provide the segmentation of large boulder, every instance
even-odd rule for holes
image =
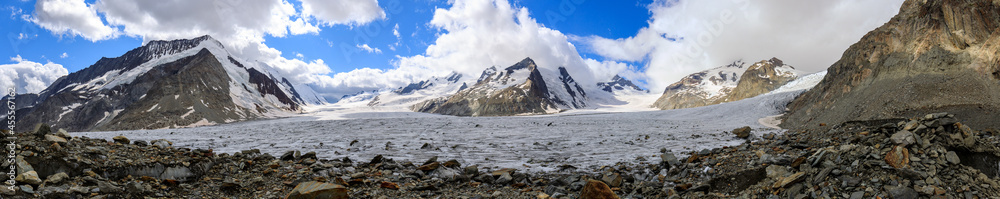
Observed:
[[[344,199],[350,198],[348,196],[348,189],[340,185],[333,184],[313,181],[299,183],[286,197],[286,199]]]
[[[937,112],[949,112],[966,121],[961,121],[976,128],[1000,128],[1000,123],[994,121],[1000,115],[1000,86],[1000,26],[1000,1],[951,0],[947,1],[907,0],[896,16],[882,26],[868,33],[858,42],[846,50],[841,59],[829,67],[827,74],[819,84],[791,102],[782,127],[796,129],[824,129],[848,121],[911,117]]]

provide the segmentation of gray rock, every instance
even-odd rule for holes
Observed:
[[[953,151],[948,151],[945,155],[945,160],[953,164],[960,164],[961,162],[961,161],[957,154]]]
[[[45,180],[46,184],[58,184],[70,177],[64,172],[61,172],[51,175]]]
[[[21,191],[30,194],[34,194],[35,192],[32,186],[26,185],[20,185],[19,187]]]
[[[606,173],[608,174],[604,174],[601,180],[611,187],[618,187],[622,185],[623,179],[618,173]]]
[[[164,139],[156,139],[158,140],[154,140],[151,142],[152,146],[153,146],[165,149],[165,148],[169,148],[172,146],[172,142],[168,141]]]
[[[26,183],[34,185],[42,184],[42,180],[38,177],[37,172],[33,171],[27,171],[29,172],[21,173],[17,174],[15,181],[20,182]]]
[[[134,143],[133,144],[137,146],[141,146],[144,147],[149,145],[146,141],[142,140],[136,140],[132,142]]]
[[[45,133],[44,138],[46,141],[58,143],[63,144],[67,142],[67,140],[66,139],[55,135],[50,134],[46,134]]]
[[[510,183],[513,179],[513,177],[508,173],[502,173],[495,181],[496,184],[506,184]]]
[[[769,166],[765,168],[766,174],[767,177],[773,179],[778,179],[778,178],[787,176],[789,173],[787,169],[783,166],[775,165],[769,165]]]
[[[473,166],[468,166],[464,168],[464,174],[466,175],[475,176],[479,174],[479,171],[477,166],[475,165],[471,165]]]
[[[890,198],[897,199],[913,199],[918,197],[919,195],[920,194],[913,189],[908,187],[898,186],[886,186],[886,190],[889,194]]]
[[[745,127],[738,128],[733,130],[732,133],[736,135],[738,138],[745,139],[749,137],[751,132],[751,128],[748,126],[743,126]]]
[[[56,135],[66,139],[70,139],[72,138],[70,134],[64,129],[61,129],[61,128],[57,131]]]
[[[492,183],[494,182],[494,178],[492,175],[488,174],[481,174],[474,178],[476,181],[484,183]]]
[[[282,155],[281,155],[279,159],[284,161],[293,160],[295,159],[294,154],[296,152],[292,151],[287,151]]]
[[[890,139],[894,142],[892,143],[903,145],[904,147],[909,145],[912,144],[916,143],[916,138],[915,138],[913,133],[909,131],[905,130],[896,133],[891,136]]]
[[[680,162],[677,157],[671,152],[666,152],[661,155],[661,164],[668,165],[671,167],[676,166],[681,164],[681,160]]]
[[[864,196],[865,192],[863,191],[858,191],[851,193],[849,198],[852,199],[862,199]]]
[[[100,181],[98,181],[98,188],[100,193],[120,193],[124,191],[123,189],[115,185],[108,182]]]
[[[129,181],[131,182],[126,183],[125,188],[126,192],[133,194],[141,194],[147,191],[143,185],[138,182],[133,181]]]

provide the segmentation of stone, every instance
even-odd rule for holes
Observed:
[[[377,155],[371,159],[369,163],[369,165],[375,165],[383,162],[384,160],[384,159],[383,155]]]
[[[751,132],[751,128],[748,126],[743,126],[745,127],[738,128],[733,130],[732,133],[736,135],[738,138],[745,139],[749,137]]]
[[[766,176],[769,178],[776,179],[787,176],[789,172],[784,166],[772,165],[770,165],[765,168]]]
[[[22,185],[18,186],[21,191],[30,194],[34,194],[35,192],[32,186],[26,185]]]
[[[588,180],[581,191],[579,198],[582,199],[620,199],[607,185],[600,181],[592,180]]]
[[[0,195],[4,195],[11,196],[16,195],[16,194],[19,189],[18,187],[14,187],[13,189],[8,188],[7,186],[2,186],[4,187],[0,187]]]
[[[120,135],[112,138],[112,139],[115,143],[124,144],[129,144],[130,142],[130,141],[127,137]]]
[[[461,165],[457,160],[453,159],[452,160],[446,161],[446,162],[442,164],[442,166],[454,168],[458,168],[462,166]]]
[[[317,153],[315,152],[308,152],[298,157],[298,159],[317,159]]]
[[[438,162],[432,162],[432,163],[424,165],[421,166],[416,169],[419,170],[427,172],[435,170],[439,167],[440,167],[440,163]]]
[[[917,120],[911,120],[903,125],[903,131],[910,131],[916,129],[920,124],[921,123]]]
[[[45,183],[48,184],[58,184],[70,177],[64,172],[58,172],[60,173],[53,174],[46,178]]]
[[[45,140],[51,142],[59,143],[62,144],[67,142],[67,140],[66,139],[55,135],[49,134],[45,134],[44,137]]]
[[[851,193],[849,199],[863,199],[865,192],[863,191],[858,191]]]
[[[20,173],[15,177],[15,181],[20,182],[26,183],[34,185],[38,185],[42,183],[42,181],[38,176],[37,172],[35,171],[27,171],[29,172]]]
[[[604,174],[601,180],[608,185],[612,187],[617,187],[621,186],[623,179],[618,173],[606,173],[608,174]]]
[[[492,183],[494,182],[494,178],[492,175],[486,174],[481,174],[483,175],[478,175],[478,176],[474,178],[474,180],[479,182],[486,183]]]
[[[396,184],[391,182],[383,181],[382,183],[381,181],[380,187],[383,188],[387,189],[398,190],[399,188],[400,187]]]
[[[905,147],[906,146],[916,143],[916,139],[913,133],[909,131],[905,130],[896,133],[891,136],[890,138],[893,142],[893,143],[901,145]]]
[[[900,186],[886,186],[886,190],[891,198],[894,199],[913,199],[918,197],[920,195],[913,189],[908,187]]]
[[[947,151],[945,155],[945,160],[950,163],[955,164],[960,164],[961,162],[960,158],[958,156],[954,151]]]
[[[423,163],[422,165],[426,165],[430,164],[434,162],[437,162],[438,158],[437,156],[434,156],[432,157]]]
[[[886,163],[895,168],[903,168],[909,166],[909,153],[907,149],[901,145],[896,145],[886,154],[884,159]]]
[[[550,197],[551,196],[545,193],[539,193],[539,194],[535,196],[539,199],[549,199]]]
[[[34,131],[33,131],[36,136],[41,137],[47,134],[51,133],[51,127],[48,125],[44,123],[43,123],[36,124],[35,129]]]
[[[71,139],[72,138],[70,134],[64,129],[61,129],[61,128],[57,131],[56,135],[63,138],[67,139]]]
[[[508,173],[504,173],[495,179],[495,183],[498,184],[506,184],[510,183],[513,179],[513,177]]]
[[[283,161],[295,160],[294,153],[296,152],[292,151],[287,151],[281,155],[279,159]]]
[[[152,146],[158,147],[162,149],[170,148],[172,146],[172,142],[168,141],[164,139],[156,139],[158,140],[153,140],[151,143]]]
[[[671,166],[669,167],[680,165],[681,163],[677,157],[671,152],[666,152],[661,155],[661,164],[667,166]]]
[[[133,194],[141,194],[147,191],[143,185],[138,182],[133,181],[129,181],[131,182],[126,183],[125,187],[125,191],[128,193]],[[226,184],[224,183],[223,183],[224,185]]]
[[[313,181],[299,183],[285,198],[288,199],[311,199],[318,198],[341,199],[345,199],[349,198],[348,193],[348,189],[345,187],[340,185]]]
[[[123,189],[111,183],[103,181],[98,181],[98,188],[100,193],[120,193],[124,191]]]
[[[797,183],[803,180],[804,180],[805,172],[798,172],[796,173],[791,175],[787,177],[782,178],[775,183],[772,187],[775,188],[780,188],[789,186],[789,185]]]
[[[133,143],[134,145],[144,147],[149,145],[146,141],[142,140],[134,140]]]
[[[479,171],[477,166],[473,165],[474,166],[468,166],[464,168],[464,174],[466,175],[475,176],[479,174]]]

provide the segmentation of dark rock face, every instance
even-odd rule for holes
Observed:
[[[642,89],[629,80],[621,77],[617,75],[615,75],[610,82],[600,82],[596,84],[601,90],[612,93],[616,91],[631,90],[631,91],[648,92],[648,90]]]
[[[999,2],[963,0],[931,1],[908,0],[903,5],[899,13],[884,25],[868,33],[858,42],[845,51],[842,58],[830,67],[826,76],[817,86],[791,102],[782,126],[795,129],[820,128],[820,123],[839,124],[847,121],[916,116],[928,113],[946,111],[954,114],[965,123],[976,128],[1000,128],[996,119],[1000,116],[1000,84],[1000,61],[996,55],[1000,53],[1000,7]]]
[[[278,110],[296,112],[304,102],[288,81],[247,66],[231,57],[218,57],[228,55],[214,55],[209,47],[194,49],[201,45],[216,46],[224,51],[222,44],[208,36],[204,36],[190,40],[152,41],[146,45],[132,50],[117,58],[104,58],[89,67],[60,78],[40,93],[31,102],[19,103],[17,112],[19,125],[17,130],[25,130],[33,124],[46,123],[71,131],[148,129],[225,123],[257,118],[270,111]],[[234,99],[231,88],[241,88],[244,94],[240,100]],[[231,73],[244,73],[234,77],[249,77],[242,80],[233,80]],[[250,99],[249,104],[239,105],[237,101]],[[223,63],[227,61],[237,67],[226,68]]]
[[[527,58],[501,71],[493,67],[485,70],[478,80],[476,84],[460,90],[455,94],[448,97],[434,99],[421,102],[410,107],[412,111],[461,116],[504,116],[526,114],[544,114],[561,107],[579,108],[587,105],[582,99],[586,99],[586,94],[580,85],[576,83],[564,68],[560,68],[557,85],[566,93],[554,94],[533,60]]]

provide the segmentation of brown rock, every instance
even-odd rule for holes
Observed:
[[[903,168],[908,166],[909,162],[909,153],[907,149],[901,145],[897,145],[885,155],[885,159],[886,163],[895,168]]]
[[[381,188],[397,190],[399,189],[399,186],[397,184],[390,182],[383,181],[380,186]]]
[[[750,136],[751,128],[748,126],[743,126],[745,127],[738,128],[733,130],[732,133],[736,135],[738,138],[745,139],[749,137]]]
[[[417,170],[426,171],[431,171],[436,170],[439,166],[440,168],[440,163],[438,162],[432,162],[432,163],[421,166],[417,168]]]
[[[443,166],[447,167],[456,168],[461,167],[461,164],[456,160],[452,159],[444,163]]]
[[[608,173],[603,176],[601,180],[611,187],[619,187],[622,183],[623,179],[619,174],[615,173]]]
[[[600,181],[593,180],[589,180],[585,185],[581,191],[580,198],[583,199],[619,199],[619,197],[604,183]]]
[[[801,181],[804,180],[805,172],[799,172],[783,178],[782,178],[775,183],[772,187],[775,188],[780,188],[788,186]]]
[[[112,138],[115,143],[125,144],[129,144],[130,143],[129,139],[124,136],[119,135]]]
[[[299,183],[286,197],[286,199],[313,199],[317,198],[332,199],[348,199],[348,189],[340,185],[312,181]]]

